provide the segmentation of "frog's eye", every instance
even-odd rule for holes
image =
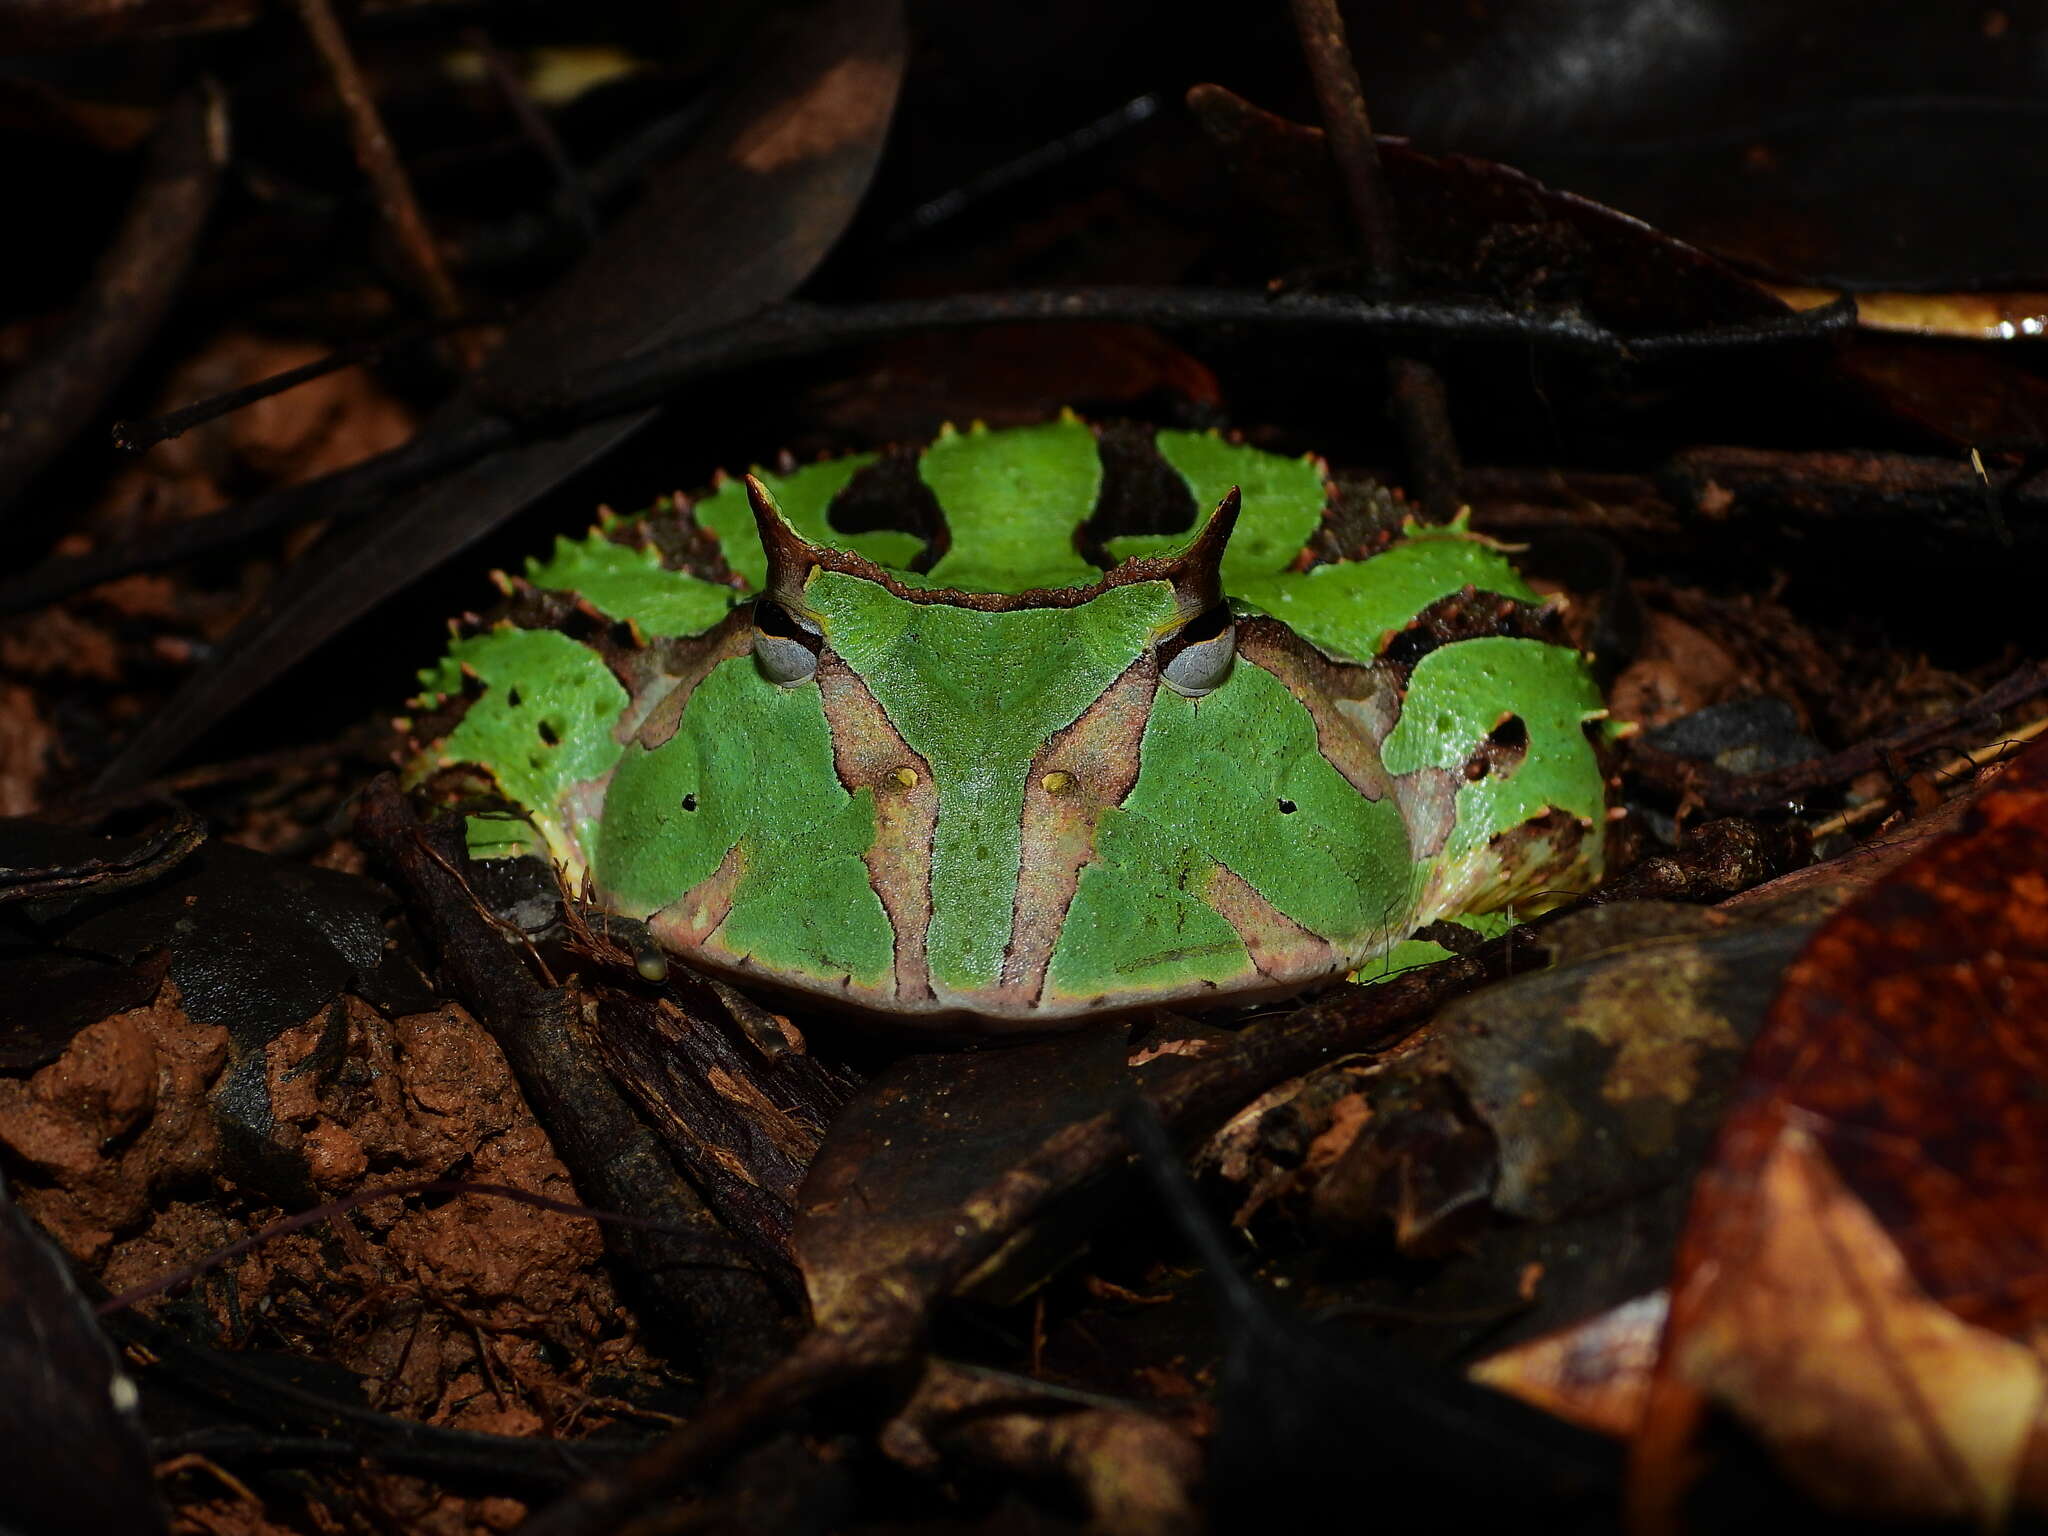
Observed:
[[[757,598],[752,608],[755,628],[753,648],[757,663],[767,679],[783,687],[794,687],[810,680],[815,675],[823,642],[822,632],[813,622],[791,612],[770,598]]]
[[[1161,640],[1158,645],[1162,681],[1175,692],[1186,697],[1202,697],[1222,684],[1229,672],[1236,654],[1236,621],[1227,603],[1218,602]]]

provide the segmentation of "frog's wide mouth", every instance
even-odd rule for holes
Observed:
[[[1342,980],[1358,964],[1369,963],[1374,954],[1351,964],[1336,958],[1298,974],[1265,975],[1256,971],[1234,983],[1193,982],[1170,988],[1144,987],[1083,997],[1042,1001],[1016,998],[999,993],[934,995],[914,1000],[899,999],[891,990],[861,986],[847,979],[823,981],[787,975],[699,947],[671,946],[659,915],[648,924],[657,941],[675,951],[686,963],[759,995],[840,1017],[870,1033],[966,1039],[1018,1038],[1059,1033],[1130,1018],[1162,1006],[1195,1012],[1265,1005],[1287,1000]]]

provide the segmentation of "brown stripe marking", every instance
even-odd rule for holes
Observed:
[[[698,636],[668,640],[659,648],[660,674],[674,677],[674,686],[654,698],[651,677],[632,689],[633,699],[653,698],[643,714],[631,703],[617,730],[621,742],[637,741],[649,752],[663,746],[674,736],[687,703],[705,677],[721,662],[749,653],[754,629],[745,611],[735,611],[716,628]]]
[[[1341,965],[1335,947],[1278,910],[1240,875],[1218,863],[1202,896],[1207,905],[1235,927],[1259,973],[1277,981],[1304,981],[1331,973]]]
[[[1380,760],[1379,740],[1369,732],[1392,698],[1392,684],[1380,669],[1331,662],[1273,620],[1253,619],[1240,623],[1238,637],[1240,657],[1274,675],[1307,710],[1315,726],[1320,754],[1364,797],[1375,802],[1391,794],[1394,787]]]
[[[1043,990],[1052,953],[1077,889],[1081,870],[1094,855],[1096,827],[1104,810],[1121,803],[1138,781],[1140,750],[1158,680],[1156,660],[1148,649],[1069,725],[1050,737],[1035,754],[1029,768],[1021,820],[1022,844],[1012,932],[1003,960],[996,995],[1004,1003],[1027,1008]]]
[[[736,843],[725,855],[716,871],[647,919],[650,932],[663,947],[686,955],[705,949],[732,910],[735,891],[744,871],[739,847]]]
[[[899,1002],[912,1003],[933,999],[926,952],[927,932],[932,915],[931,856],[939,800],[929,764],[904,741],[864,683],[829,649],[820,657],[817,678],[832,739],[836,774],[849,793],[871,789],[876,813],[876,835],[864,855],[871,886],[882,903],[894,934],[894,996]]]

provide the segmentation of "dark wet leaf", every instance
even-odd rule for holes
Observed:
[[[1786,767],[1821,756],[1821,747],[1806,734],[1796,710],[1781,698],[1758,696],[1707,706],[1647,733],[1647,739],[1660,749],[1680,757],[1709,761],[1725,772],[1751,774]]]
[[[52,1008],[8,1048],[27,1067],[60,1051],[75,1029],[149,998],[139,991],[143,977],[169,975],[192,1019],[228,1029],[233,1055],[212,1105],[239,1175],[284,1197],[305,1197],[302,1166],[274,1149],[265,1048],[281,1033],[307,1023],[348,991],[391,1013],[421,1011],[434,1003],[415,967],[388,939],[383,917],[397,904],[388,890],[366,879],[213,841],[141,884],[92,895],[23,904],[3,930],[22,978],[50,995]],[[75,869],[117,867],[138,840],[97,838],[68,828],[12,823],[12,844],[61,858]]]
[[[205,827],[189,814],[179,813],[146,833],[130,836],[88,836],[68,827],[21,818],[0,819],[0,905],[22,905],[32,919],[48,918],[83,899],[154,882],[198,849],[205,840]]]
[[[115,1014],[147,1004],[157,994],[169,964],[169,952],[161,951],[124,965],[80,954],[37,947],[10,949],[0,937],[0,1071],[27,1072],[57,1059],[78,1031]]]
[[[645,346],[729,322],[793,291],[816,267],[852,219],[878,159],[905,63],[900,0],[833,0],[781,19],[731,71],[728,103],[692,147],[652,175],[642,199],[561,284],[508,330],[503,346],[469,389],[438,412],[422,433],[464,433],[489,416],[492,401],[532,397],[568,370],[601,364]],[[649,411],[523,445],[404,495],[375,519],[330,540],[296,567],[203,669],[190,679],[102,779],[107,786],[138,782],[342,627],[483,535],[653,419]]]
[[[1839,360],[1843,371],[1903,422],[1937,443],[1951,448],[2030,449],[2048,442],[2048,382],[1991,347],[1885,337],[1865,337]]]
[[[1783,315],[1787,307],[1757,283],[1713,256],[1621,212],[1547,185],[1513,167],[1458,155],[1434,155],[1398,141],[1381,140],[1381,157],[1389,195],[1394,203],[1408,278],[1419,291],[1475,293],[1510,303],[1568,303],[1621,334],[1687,330]],[[1219,86],[1203,84],[1190,93],[1190,107],[1225,157],[1240,197],[1261,216],[1246,223],[1242,234],[1260,246],[1273,271],[1312,273],[1347,263],[1351,246],[1344,199],[1320,130],[1266,112]]]
[[[1125,1031],[1112,1026],[1063,1037],[998,1049],[905,1056],[865,1085],[830,1127],[801,1189],[793,1243],[816,1317],[822,1325],[857,1308],[861,1285],[921,1241],[953,1230],[963,1201],[1040,1147],[1061,1127],[1100,1116],[1130,1091]],[[1070,1251],[1076,1230],[1058,1216],[1026,1231],[975,1280],[987,1294],[1013,1294],[1027,1288]]]
[[[1625,901],[1587,909],[1546,925],[1541,938],[1553,964],[1462,998],[1439,1014],[1429,1044],[1359,1086],[1364,1107],[1347,1118],[1360,1128],[1307,1184],[1306,1214],[1324,1234],[1371,1257],[1363,1273],[1320,1294],[1326,1304],[1431,1321],[1429,1347],[1448,1356],[1529,1341],[1643,1294],[1663,1281],[1684,1215],[1692,1177],[1718,1124],[1746,1042],[1759,1030],[1779,975],[1818,919],[1812,912],[1765,910],[1740,923],[1710,909],[1656,901]],[[1388,1268],[1388,1238],[1410,1262]]]
[[[139,1396],[57,1250],[0,1191],[0,1398],[0,1530],[45,1536],[142,1536],[167,1529],[136,1404]]]
[[[1992,8],[1924,6],[1873,8],[1833,0],[1791,8],[1761,0],[1711,0],[1678,8],[1652,0],[1514,0],[1468,16],[1419,3],[1347,7],[1376,124],[1428,147],[1500,158],[1657,225],[1686,240],[1781,271],[1883,284],[1971,283],[2039,271],[2048,239],[2043,161],[2032,151],[2042,132],[2043,55],[2033,45],[2048,15],[2038,0]]]
[[[2043,1512],[2043,1455],[2035,1423],[2048,1378],[2037,1347],[2048,1304],[2048,966],[2048,748],[2037,743],[1992,780],[1944,837],[1876,883],[1824,925],[1786,975],[1697,1192],[1673,1273],[1670,1331],[1640,1440],[1638,1508],[1669,1523],[1689,1496],[1699,1468],[1697,1437],[1709,1406],[1735,1415],[1807,1494],[1844,1513],[1996,1523],[2010,1511]]]
[[[302,1023],[346,988],[375,1003],[401,1010],[431,1005],[428,993],[388,956],[383,918],[396,902],[384,888],[357,876],[271,857],[232,845],[214,842],[168,877],[131,897],[112,899],[44,928],[45,935],[65,946],[129,963],[154,948],[171,950],[170,976],[178,984],[188,1014],[202,1022],[226,1025],[240,1049],[258,1048],[279,1030]]]
[[[1801,927],[1739,925],[1681,937],[1661,936],[1615,941],[1572,964],[1535,972],[1455,1004],[1438,1019],[1449,1072],[1497,1139],[1501,1168],[1492,1203],[1504,1213],[1540,1222],[1683,1179],[1704,1155],[1746,1044],[1759,1027],[1778,975],[1806,941]],[[1612,924],[1617,909],[1608,908],[1595,917]]]

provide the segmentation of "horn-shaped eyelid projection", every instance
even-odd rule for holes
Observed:
[[[757,477],[749,473],[743,480],[767,563],[763,592],[788,606],[799,603],[809,573],[819,562],[817,550],[787,521],[770,492]]]
[[[1222,560],[1240,515],[1242,500],[1240,488],[1233,485],[1223,496],[1192,543],[1172,559],[1171,579],[1180,612],[1189,617],[1205,612],[1222,602],[1225,596],[1221,575]]]

